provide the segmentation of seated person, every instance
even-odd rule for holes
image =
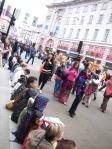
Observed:
[[[37,111],[43,114],[44,109],[45,109],[48,102],[49,101],[47,97],[40,95],[42,96],[38,95],[40,96],[37,96],[31,108],[29,109],[28,110],[21,120],[19,125],[17,131],[14,133],[18,143],[23,143],[24,139],[25,138],[27,133],[26,134],[26,130],[28,133],[27,129],[30,130],[26,127],[29,125],[29,121],[31,120],[33,115],[34,115],[35,111]]]
[[[28,137],[28,139],[27,148],[24,148],[21,149],[25,149],[29,148],[27,149],[54,149],[55,147],[55,143],[56,145],[58,141],[62,139],[64,133],[64,129],[62,125],[60,124],[50,124],[45,130],[45,131],[41,129],[39,130],[35,130],[30,133]]]

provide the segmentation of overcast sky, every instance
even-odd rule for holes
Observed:
[[[6,5],[9,4],[10,4],[14,7],[16,8],[20,8],[22,11],[27,12],[35,16],[37,16],[43,20],[47,14],[47,10],[46,5],[52,1],[53,0],[6,0]]]

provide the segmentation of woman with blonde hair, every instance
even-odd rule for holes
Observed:
[[[36,130],[31,132],[28,137],[28,140],[27,149],[54,149],[55,143],[56,145],[58,141],[62,139],[64,133],[64,129],[63,125],[59,124],[50,124],[46,129],[45,131],[40,129],[41,130]]]

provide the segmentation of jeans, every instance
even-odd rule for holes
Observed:
[[[28,64],[31,59],[32,59],[32,66],[34,62],[34,58],[36,58],[34,56],[30,56],[30,57],[27,62]]]
[[[61,80],[55,80],[54,93],[59,90],[61,86],[63,81]]]

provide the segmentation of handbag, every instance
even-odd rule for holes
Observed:
[[[13,110],[14,106],[14,100],[9,100],[6,104],[6,109],[11,110]]]

